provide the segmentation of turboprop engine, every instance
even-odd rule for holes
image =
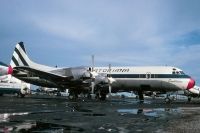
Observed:
[[[24,97],[26,95],[30,94],[30,84],[25,83],[21,83],[20,96],[20,97]]]

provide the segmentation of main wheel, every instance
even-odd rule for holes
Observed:
[[[191,97],[188,97],[188,102],[191,102]]]
[[[106,100],[106,93],[100,93],[100,95],[99,99],[103,101]]]
[[[171,103],[171,102],[170,98],[166,97],[168,98],[165,98],[165,102],[167,103]]]

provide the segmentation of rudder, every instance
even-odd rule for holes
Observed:
[[[31,61],[28,57],[24,46],[23,42],[19,42],[15,47],[12,57],[10,64],[10,65],[12,68],[18,66],[29,66]]]

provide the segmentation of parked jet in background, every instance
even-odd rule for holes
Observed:
[[[143,91],[165,91],[163,92],[182,90],[188,90],[194,87],[195,81],[191,77],[187,75],[180,69],[175,67],[167,66],[157,66],[135,67],[99,67],[86,67],[64,68],[57,68],[45,66],[31,61],[27,55],[26,51],[24,47],[23,42],[19,42],[16,46],[12,57],[11,64],[13,71],[12,75],[19,79],[32,84],[40,86],[47,87],[59,88],[64,89],[69,88],[70,94],[75,94],[76,97],[77,94],[86,90],[86,87],[89,91],[88,92],[96,93],[97,97],[104,99],[106,98],[106,94],[116,91],[122,90],[127,91],[137,91],[141,102],[144,98],[143,95]]]
[[[189,93],[190,92],[194,95],[200,96],[200,87],[195,85],[193,88],[189,89]]]
[[[195,86],[187,91],[185,91],[185,95],[189,96],[188,97],[188,101],[191,101],[192,98],[198,97],[199,99],[200,95],[200,87],[195,85]]]
[[[5,94],[17,94],[21,97],[23,97],[28,94],[30,94],[30,84],[25,83],[14,77],[7,73],[3,73],[3,76],[0,76],[0,96],[1,96]],[[5,67],[8,65],[5,65],[5,64],[1,62],[0,64],[0,68],[7,68]],[[8,69],[5,69],[5,71],[6,70]],[[2,69],[0,69],[2,70],[4,69]],[[3,65],[5,66],[2,66]]]

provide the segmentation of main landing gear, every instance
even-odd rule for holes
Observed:
[[[69,98],[71,100],[77,100],[78,98],[78,93],[79,92],[70,90],[69,93],[68,99]]]
[[[170,94],[168,93],[166,94],[165,103],[167,103],[168,104],[176,100],[177,100],[177,96],[172,96],[170,99]]]
[[[103,91],[99,91],[96,95],[96,99],[102,100],[102,101],[106,100],[106,97],[107,93]]]
[[[107,93],[104,91],[98,91],[94,94],[89,93],[88,95],[88,99],[95,99],[102,100],[102,101],[106,100],[106,97],[108,93]]]
[[[190,96],[188,96],[188,102],[191,102],[192,97]]]
[[[139,101],[140,103],[144,103],[144,98],[143,91],[141,89],[139,92],[138,90]]]

